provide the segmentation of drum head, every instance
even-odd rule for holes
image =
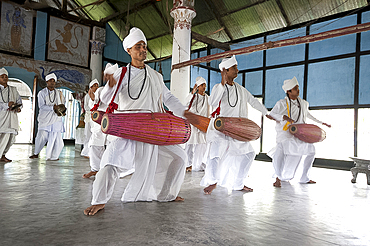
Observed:
[[[214,121],[214,125],[215,129],[220,130],[224,129],[223,128],[223,124],[224,126],[223,120],[219,118],[218,118]]]

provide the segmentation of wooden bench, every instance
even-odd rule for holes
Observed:
[[[352,183],[356,183],[357,175],[359,173],[365,173],[367,178],[367,184],[370,185],[370,160],[362,159],[354,157],[350,157],[354,162],[355,164],[356,165],[349,170],[352,172],[353,178],[351,181]]]

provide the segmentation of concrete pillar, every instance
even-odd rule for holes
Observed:
[[[191,46],[191,24],[192,20],[196,15],[194,7],[194,0],[184,0],[180,1],[176,0],[173,0],[173,4],[174,6],[170,13],[174,20],[174,31],[173,42],[172,61],[172,65],[182,62],[190,60]],[[189,92],[190,84],[190,66],[177,69],[172,71],[171,76],[171,82],[170,89],[173,95],[177,97],[181,102],[185,104],[185,99]]]
[[[96,78],[100,83],[101,86],[102,82],[102,74],[103,68],[102,59],[103,49],[105,45],[105,29],[99,27],[93,26],[93,31],[92,40],[90,40],[91,46],[91,51],[90,68],[92,71],[92,75],[91,80],[95,79]]]

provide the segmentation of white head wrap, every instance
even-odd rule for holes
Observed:
[[[89,88],[91,88],[94,84],[98,84],[99,87],[99,81],[96,79],[95,79],[93,80],[89,83]]]
[[[129,35],[126,36],[122,43],[125,51],[128,52],[128,48],[132,48],[134,45],[140,41],[144,41],[146,45],[148,43],[144,34],[139,28],[134,27],[132,28],[131,29]]]
[[[206,85],[206,81],[202,76],[201,78],[200,76],[196,78],[196,85],[199,86],[203,84],[204,82]]]
[[[1,68],[0,71],[0,75],[6,74],[8,77],[8,72],[5,68]]]
[[[107,74],[114,74],[115,71],[118,70],[118,65],[117,63],[113,65],[109,63],[106,65],[106,67],[104,71],[104,75]]]
[[[233,66],[238,64],[236,59],[234,54],[231,58],[227,58],[223,59],[221,63],[219,64],[219,68],[222,72],[223,68],[228,69]]]
[[[292,89],[297,85],[299,85],[297,80],[296,77],[291,78],[293,79],[284,80],[284,85],[282,86],[282,90],[283,89],[286,94],[287,92],[288,91]]]
[[[45,78],[45,81],[47,81],[53,78],[54,78],[55,82],[57,81],[57,77],[54,73],[50,73],[52,74],[48,74]]]

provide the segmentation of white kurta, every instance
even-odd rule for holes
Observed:
[[[237,190],[243,189],[250,166],[255,156],[254,150],[249,142],[242,142],[227,136],[214,128],[214,119],[211,119],[207,132],[207,164],[205,174],[201,182],[201,186],[208,186],[216,183],[221,186],[228,187]],[[258,110],[265,116],[268,111],[252,94],[239,84],[235,83],[233,86],[228,85],[216,84],[213,89],[210,98],[210,104],[213,109],[217,109],[221,100],[220,109],[220,117],[248,117],[248,111],[247,102],[254,108]]]
[[[85,116],[84,118],[85,126],[84,130],[85,140],[83,144],[83,148],[81,151],[81,156],[85,156],[88,157],[89,155],[90,150],[89,143],[92,133],[91,127],[92,129],[93,122],[91,118],[91,111],[90,111],[93,106],[93,101],[90,97],[88,93],[87,93],[84,98],[84,104]]]
[[[134,162],[135,171],[122,197],[122,201],[126,202],[159,200],[157,201],[170,201],[175,199],[178,194],[185,175],[185,167],[186,155],[183,149],[179,145],[167,146],[159,146],[135,141],[121,138],[117,138],[108,145],[101,162],[101,171],[99,171],[93,186],[93,205],[105,203],[109,200],[117,175],[111,174],[123,170],[130,170]],[[183,116],[185,107],[181,104],[177,98],[172,95],[163,82],[163,77],[157,72],[146,65],[147,75],[144,86],[142,87],[144,81],[145,73],[144,69],[138,69],[131,66],[131,75],[128,69],[126,74],[118,91],[118,101],[120,110],[129,109],[141,109],[150,110],[154,112],[164,112],[163,103],[178,116]],[[118,69],[113,76],[117,83],[112,89],[107,83],[102,92],[101,97],[103,103],[109,104],[118,84],[122,69]],[[129,73],[131,78],[128,84]]]
[[[318,120],[310,114],[308,109],[309,103],[303,99],[299,98],[290,102],[287,97],[278,101],[275,105],[270,114],[273,117],[277,120],[275,129],[277,133],[276,141],[278,145],[267,154],[273,159],[273,164],[275,171],[275,175],[281,180],[291,180],[294,176],[298,166],[303,158],[303,173],[300,182],[309,182],[308,174],[314,160],[315,148],[313,144],[304,142],[293,136],[288,130],[284,132],[283,128],[287,121],[283,120],[284,115],[288,116],[287,107],[287,101],[288,103],[291,116],[290,117],[298,123],[306,123],[306,119],[308,118],[318,123],[322,124],[322,122]],[[299,114],[300,109],[301,110],[300,117]],[[297,100],[299,100],[300,106],[299,105]]]
[[[65,98],[59,90],[55,89],[51,91],[47,88],[43,88],[38,94],[38,100],[39,112],[37,120],[38,120],[38,132],[35,141],[35,149],[34,154],[38,155],[41,150],[47,142],[46,159],[54,160],[58,159],[64,145],[61,133],[65,131],[64,126],[62,120],[62,116],[58,116],[54,111],[53,107],[54,105],[65,104]]]
[[[15,137],[18,133],[19,124],[18,119],[17,113],[9,110],[8,103],[12,101],[13,102],[18,104],[22,104],[21,98],[16,88],[17,87],[8,86],[5,88],[0,84],[0,94],[1,92],[0,99],[0,157],[6,154],[11,146],[15,141]]]
[[[186,145],[185,150],[188,156],[188,160],[187,167],[192,166],[192,170],[197,171],[204,170],[205,164],[202,165],[204,153],[206,152],[206,133],[202,132],[197,128],[191,125],[191,135]],[[187,108],[189,108],[189,105],[193,97],[194,96],[194,99],[191,106],[189,110],[191,112],[208,118],[211,112],[211,108],[209,104],[209,97],[207,94],[201,95],[197,93],[194,95],[191,92],[186,99],[187,103]]]

